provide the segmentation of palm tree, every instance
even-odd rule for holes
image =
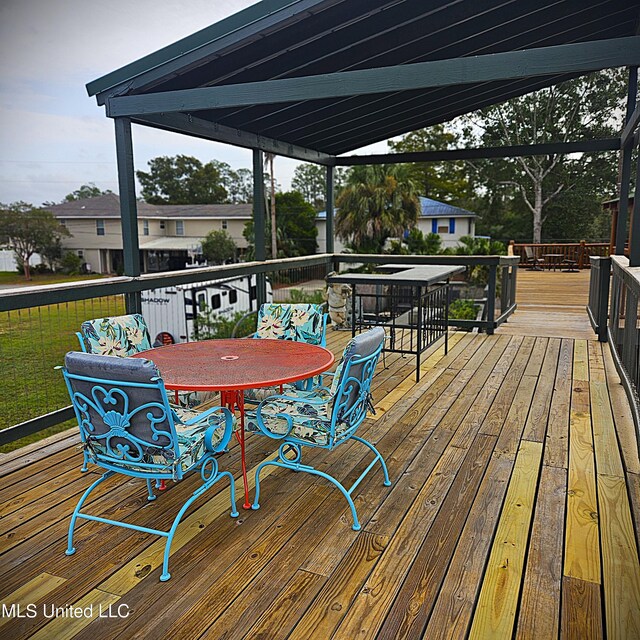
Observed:
[[[355,251],[379,253],[387,237],[401,237],[405,230],[412,228],[417,222],[420,209],[416,188],[409,176],[405,165],[376,165],[374,166],[356,166],[351,170],[344,188],[337,199],[336,232],[345,242],[349,242]]]

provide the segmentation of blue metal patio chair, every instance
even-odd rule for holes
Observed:
[[[360,530],[360,525],[352,497],[352,493],[378,461],[382,467],[385,487],[391,484],[383,457],[371,443],[354,434],[372,407],[370,392],[371,382],[383,345],[385,334],[382,328],[376,327],[353,338],[346,347],[330,388],[316,387],[309,391],[292,390],[285,395],[274,395],[262,401],[255,411],[246,411],[246,429],[282,441],[276,460],[261,463],[256,470],[256,490],[253,508],[258,510],[260,489],[259,477],[262,469],[269,464],[320,476],[332,482],[344,495],[351,509],[354,530]],[[356,440],[369,448],[374,454],[374,459],[348,490],[337,479],[308,465],[302,464],[302,446],[332,449],[350,440]]]
[[[168,562],[172,540],[181,518],[192,503],[225,475],[230,481],[231,516],[236,517],[234,477],[228,471],[220,472],[215,454],[225,451],[232,434],[235,419],[226,408],[215,407],[201,413],[185,410],[178,412],[169,403],[164,383],[154,363],[149,360],[112,357],[70,351],[66,356],[63,372],[89,461],[104,469],[105,473],[84,492],[73,513],[69,529],[67,555],[74,554],[73,536],[76,519],[82,518],[166,537],[161,581],[169,580]],[[169,531],[162,531],[84,513],[81,509],[92,491],[105,480],[116,473],[146,479],[149,500],[155,500],[152,481],[171,479],[179,481],[191,470],[199,470],[203,484],[194,491],[178,512]]]
[[[258,339],[278,339],[296,341],[326,347],[326,327],[328,314],[323,311],[322,306],[310,303],[289,304],[285,303],[269,303],[261,305],[258,313],[257,328],[252,337]],[[245,394],[245,401],[256,403],[280,390],[275,387],[248,390]],[[294,388],[310,390],[314,385],[322,384],[322,376],[297,382]],[[290,384],[285,386],[286,390],[290,388]]]

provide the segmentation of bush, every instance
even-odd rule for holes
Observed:
[[[469,299],[457,299],[450,304],[449,309],[449,319],[471,320],[475,320],[478,312],[479,306]]]
[[[230,317],[217,315],[211,310],[207,308],[197,315],[194,324],[194,329],[191,339],[196,340],[214,339],[231,338],[234,327],[240,322],[236,332],[235,337],[245,337],[255,332],[257,323],[257,314],[250,315],[239,322],[246,314],[242,312],[238,312]]]
[[[82,259],[75,253],[70,251],[64,252],[61,262],[61,270],[63,274],[72,275],[77,275],[81,273]]]
[[[321,305],[324,302],[323,291],[317,290],[310,292],[306,292],[301,289],[292,289],[289,293],[289,298],[288,302],[294,304],[300,304],[304,303]]]

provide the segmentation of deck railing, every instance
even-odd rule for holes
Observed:
[[[509,245],[509,255],[519,256],[521,266],[525,266],[528,261],[526,250],[529,248],[532,256],[541,260],[540,267],[551,267],[564,264],[574,264],[577,269],[591,268],[590,257],[609,257],[609,243],[590,243],[583,241],[576,243],[516,243],[512,240]],[[560,258],[544,258],[551,255],[560,256]]]
[[[611,263],[611,257],[593,257],[590,259],[591,265],[591,271],[587,312],[591,324],[595,332],[598,336],[599,341],[603,342],[607,342],[608,321],[608,308],[610,281]]]
[[[640,438],[640,331],[639,309],[640,289],[640,267],[630,268],[628,258],[621,256],[612,256],[608,259],[592,260],[593,264],[591,276],[588,312],[593,326],[599,336],[606,335],[613,357],[631,406],[639,442]],[[609,275],[611,271],[610,294],[609,296]]]
[[[283,260],[246,263],[130,277],[120,277],[46,286],[27,287],[2,291],[0,299],[0,359],[3,363],[0,380],[3,390],[0,418],[0,445],[64,423],[73,417],[61,375],[54,367],[62,363],[65,352],[80,348],[74,333],[85,319],[140,311],[140,294],[149,290],[221,279],[256,275],[259,289],[261,280],[268,278],[274,289],[274,299],[283,300],[281,287],[296,288],[296,283],[322,280],[328,272],[357,263],[459,264],[471,269],[480,266],[488,271],[485,318],[478,320],[453,320],[449,323],[466,328],[479,328],[490,333],[516,309],[515,290],[518,259],[501,256],[415,256],[323,254]]]

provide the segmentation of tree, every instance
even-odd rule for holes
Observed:
[[[51,212],[37,208],[24,202],[16,202],[9,205],[0,205],[0,245],[4,245],[15,252],[17,262],[23,265],[25,279],[31,280],[29,264],[30,257],[35,253],[41,252],[46,253],[48,248],[55,244],[58,238],[71,235],[67,229],[57,221]]]
[[[409,164],[407,171],[419,190],[419,195],[443,201],[452,202],[457,204],[471,195],[472,187],[466,167],[464,162],[418,162]],[[397,153],[447,150],[459,146],[461,135],[454,131],[445,129],[444,125],[440,124],[427,128],[417,130],[407,134],[397,141],[388,141],[391,150]]]
[[[230,170],[225,178],[225,187],[227,191],[227,202],[234,204],[244,204],[253,202],[253,175],[252,171],[246,168],[241,168],[237,170]]]
[[[237,247],[232,237],[224,230],[213,230],[208,233],[206,237],[202,240],[202,253],[206,260],[214,264],[222,264],[235,258]]]
[[[214,161],[204,164],[195,157],[180,155],[174,157],[163,156],[151,159],[149,162],[150,172],[137,171],[136,174],[142,186],[142,195],[146,202],[153,204],[215,204],[224,203],[227,198],[227,191],[224,185],[224,179],[223,175],[225,163]]]
[[[625,92],[625,84],[620,70],[607,70],[578,78],[487,108],[464,118],[467,138],[474,144],[481,143],[486,146],[537,144],[614,136],[620,130],[622,113],[621,107]],[[512,160],[473,163],[479,176],[489,190],[496,191],[499,186],[506,186],[519,196],[530,216],[533,242],[541,242],[543,226],[553,212],[558,217],[571,211],[569,206],[552,207],[571,191],[583,194],[582,203],[575,211],[579,211],[590,202],[602,200],[609,184],[609,189],[615,184],[616,164],[597,154],[552,155],[519,157]],[[556,225],[555,233],[574,235],[575,230],[570,223]],[[575,197],[570,207],[577,207]],[[566,204],[573,199],[569,196]]]
[[[380,253],[387,237],[401,237],[405,230],[412,228],[417,223],[420,207],[415,185],[409,175],[406,165],[355,166],[349,174],[346,185],[337,200],[336,232],[345,242],[349,242],[354,251]]]
[[[301,193],[306,201],[312,205],[316,211],[320,211],[326,208],[326,166],[310,163],[302,163],[295,168],[291,184],[292,189]],[[338,195],[345,183],[347,172],[346,168],[336,167],[334,170],[334,191]]]
[[[78,200],[97,197],[114,193],[110,190],[102,190],[93,183],[91,182],[87,184],[83,184],[80,188],[65,196],[63,202],[77,201]]]
[[[291,257],[314,254],[317,247],[316,241],[317,231],[315,224],[316,213],[313,208],[298,191],[276,193],[276,223],[278,254],[279,258]],[[247,241],[249,246],[246,253],[247,257],[253,258],[255,254],[255,236],[253,219],[245,224],[243,234]],[[265,236],[270,238],[271,230],[271,222],[268,216],[265,221],[266,225]],[[271,247],[267,246],[267,259],[272,258]]]

